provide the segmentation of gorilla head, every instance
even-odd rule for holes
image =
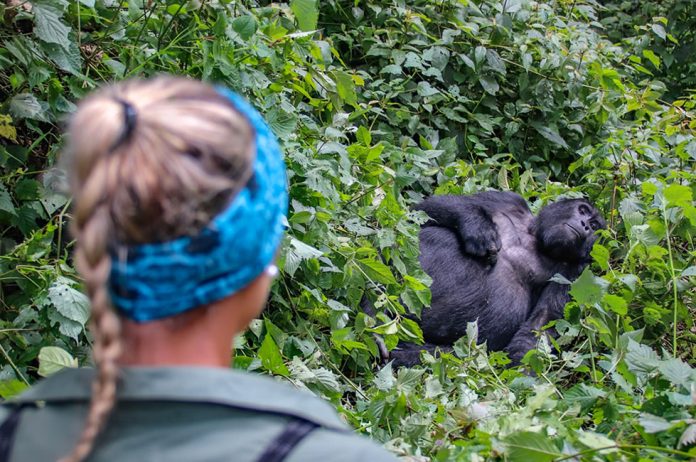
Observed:
[[[584,199],[565,199],[548,205],[542,209],[532,224],[532,233],[536,238],[538,248],[540,252],[554,259],[569,262],[587,262],[593,245],[597,237],[595,232],[606,227],[606,223],[597,209]]]

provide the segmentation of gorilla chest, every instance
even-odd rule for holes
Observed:
[[[501,248],[498,253],[498,260],[493,271],[509,280],[512,279],[521,284],[527,286],[546,283],[553,274],[549,274],[548,267],[538,253],[535,238],[529,231],[529,226],[533,218],[529,215],[522,215],[500,214],[493,217],[501,239]]]

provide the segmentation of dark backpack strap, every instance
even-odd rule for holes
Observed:
[[[0,426],[0,462],[9,462],[15,434],[20,420],[20,414],[24,406],[20,405],[15,407],[9,415]]]
[[[292,419],[278,437],[275,438],[258,459],[258,462],[279,462],[283,461],[299,442],[315,429],[318,425],[309,421],[298,419]]]

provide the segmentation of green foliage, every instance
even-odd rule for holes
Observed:
[[[676,53],[694,37],[678,1],[668,10],[656,2],[643,2],[646,17],[622,15],[637,2],[609,2],[606,8],[591,0],[536,2],[529,0],[293,1],[288,4],[261,2],[127,2],[72,0],[6,2],[1,29],[0,190],[0,301],[0,397],[9,398],[59,367],[89,364],[88,309],[69,256],[68,211],[64,176],[54,163],[63,141],[58,127],[82,96],[103,82],[167,72],[223,83],[247,96],[266,116],[284,146],[290,181],[289,229],[279,261],[283,275],[274,286],[267,314],[236,340],[234,367],[279,375],[330,400],[351,423],[398,454],[433,460],[687,460],[696,456],[694,289],[696,278],[694,186],[696,99],[686,93],[695,61]],[[573,285],[564,319],[554,322],[560,337],[542,341],[524,360],[530,375],[509,367],[505,354],[477,345],[475,323],[450,355],[423,356],[423,367],[397,370],[379,366],[375,332],[393,349],[399,340],[423,341],[419,327],[404,314],[418,313],[430,303],[429,279],[418,266],[417,232],[426,217],[410,206],[433,193],[469,194],[488,188],[515,190],[530,200],[533,210],[561,195],[587,195],[603,210],[610,225],[592,252],[594,262]],[[373,300],[378,312],[373,318],[358,308],[363,295]]]

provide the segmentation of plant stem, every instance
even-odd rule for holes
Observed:
[[[673,297],[673,346],[672,350],[673,357],[676,357],[678,348],[677,339],[678,334],[677,330],[678,314],[678,295],[674,263],[669,226],[666,214],[666,206],[663,203],[662,212],[665,229],[669,261],[670,274],[671,278]]]

